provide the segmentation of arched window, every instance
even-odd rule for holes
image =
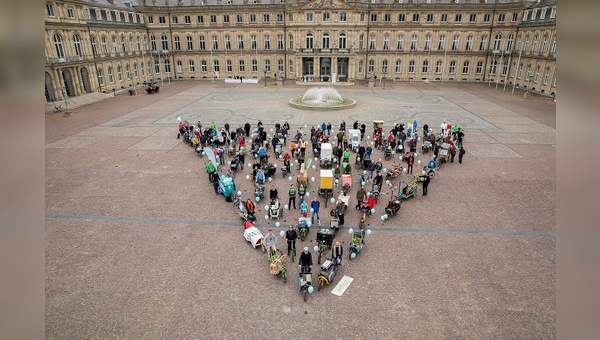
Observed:
[[[501,46],[502,36],[499,32],[495,37],[494,42],[493,50],[495,51],[499,51],[501,50]]]
[[[161,36],[162,50],[169,50],[168,39],[166,35],[163,35]]]
[[[395,65],[395,72],[397,73],[401,73],[402,69],[402,61],[401,59],[397,59]]]
[[[123,53],[127,52],[126,51],[126,44],[125,37],[122,33],[121,38],[121,48]]]
[[[376,48],[376,38],[375,34],[371,34],[369,40],[369,50],[375,50]]]
[[[99,81],[99,85],[104,85],[103,71],[100,67],[97,72],[98,80]]]
[[[404,36],[402,35],[398,35],[397,38],[397,44],[396,48],[398,51],[402,51],[403,50]]]
[[[111,39],[112,43],[113,51],[114,54],[118,53],[117,39],[115,35],[112,35]]]
[[[117,68],[117,77],[118,81],[122,81],[122,69],[120,65],[118,65]]]
[[[214,34],[211,38],[211,44],[212,50],[218,50],[218,37],[215,35]]]
[[[439,40],[438,46],[438,50],[441,51],[445,50],[445,35],[440,35]]]
[[[314,46],[314,38],[312,33],[308,33],[306,36],[305,43],[306,43],[305,48],[310,49],[312,49]]]
[[[324,33],[322,37],[322,48],[325,49],[329,49],[330,47],[330,35],[328,33]]]
[[[101,41],[103,52],[106,56],[109,52],[107,43],[107,39],[106,36],[102,36],[101,39]]]
[[[510,34],[508,37],[507,43],[506,50],[510,52],[512,50],[512,46],[514,39],[514,35],[515,34],[511,33]]]
[[[155,35],[151,35],[150,38],[151,46],[151,48],[153,51],[157,51],[157,46],[156,37]]]
[[[114,81],[113,70],[111,66],[110,67],[109,65],[108,70],[109,83],[114,83]]]
[[[383,45],[383,49],[385,50],[389,50],[390,48],[390,35],[386,33],[384,36]]]
[[[463,63],[463,68],[462,73],[464,74],[468,74],[469,72],[470,62],[468,60]]]
[[[225,49],[227,50],[231,50],[231,36],[229,35],[225,35]]]
[[[422,66],[422,73],[428,73],[428,68],[429,64],[428,60],[424,60]]]
[[[372,59],[368,61],[368,69],[367,71],[369,74],[374,73],[375,67],[375,61]]]
[[[383,59],[385,60],[382,61],[382,68],[381,70],[384,75],[388,73],[388,60]]]
[[[199,48],[201,51],[205,51],[206,49],[206,43],[205,38],[202,34],[200,37],[199,35]]]
[[[415,71],[415,60],[410,60],[409,63],[409,68],[408,72],[410,73],[414,73]]]
[[[347,37],[345,33],[341,33],[338,38],[338,45],[340,49],[346,49],[347,47]]]
[[[165,60],[164,58],[164,69],[166,74],[169,75],[171,72],[171,68],[170,61],[167,57]]]
[[[130,67],[129,64],[126,64],[125,68],[126,72],[126,79],[130,79],[131,77]]]
[[[442,73],[442,60],[438,60],[436,63],[435,73],[438,74]]]
[[[63,59],[65,58],[65,54],[64,49],[62,42],[62,37],[58,34],[54,34],[53,40],[54,40],[55,47],[57,55],[57,56],[59,59]]]
[[[133,52],[135,50],[133,36],[131,33],[129,36],[129,48],[130,52]],[[138,36],[138,40],[139,42],[139,38]]]
[[[411,44],[410,49],[411,51],[415,51],[417,48],[417,44],[418,40],[417,35],[412,35],[411,40]]]
[[[75,52],[80,61],[81,60],[83,59],[83,55],[80,38],[79,35],[75,34],[73,37],[74,45]]]
[[[453,36],[452,47],[452,51],[457,51],[459,48],[459,35],[455,35]]]
[[[425,51],[429,51],[431,48],[431,35],[429,34],[427,34],[425,38],[425,45],[424,49]]]

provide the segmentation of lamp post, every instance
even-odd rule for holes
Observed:
[[[267,81],[266,76],[268,70],[267,67],[264,67],[263,71],[264,73],[264,86],[266,89],[267,85]]]

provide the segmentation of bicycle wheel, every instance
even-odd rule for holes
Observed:
[[[300,232],[301,236],[300,234],[301,237],[300,237],[302,241],[304,241],[306,237],[307,233],[307,230],[303,228],[303,230],[302,228]]]

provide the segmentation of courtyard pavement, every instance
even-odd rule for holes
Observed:
[[[309,338],[313,337],[387,339],[491,338],[555,338],[556,261],[555,254],[556,121],[555,103],[548,98],[530,97],[491,84],[387,83],[386,87],[338,86],[338,92],[357,101],[356,108],[330,112],[303,111],[289,106],[288,100],[303,95],[308,87],[297,85],[230,84],[198,81],[166,83],[158,94],[115,97],[72,110],[71,117],[60,113],[46,113],[46,335],[47,339],[71,338],[206,339]],[[464,164],[446,163],[429,185],[429,194],[405,200],[399,213],[383,223],[380,218],[391,192],[386,187],[368,224],[373,233],[367,236],[364,251],[351,261],[346,256],[351,236],[347,228],[356,228],[361,214],[355,210],[358,170],[353,171],[350,207],[346,215],[346,226],[335,235],[345,247],[345,259],[333,283],[303,301],[297,285],[298,265],[288,263],[289,277],[287,284],[269,273],[267,257],[244,240],[242,224],[231,203],[214,194],[204,169],[207,159],[199,157],[177,137],[177,117],[195,122],[237,125],[261,120],[268,130],[277,122],[288,121],[294,130],[328,122],[337,127],[341,121],[366,123],[368,132],[373,120],[383,120],[385,129],[417,119],[420,128],[425,122],[437,132],[443,120],[461,126],[466,133]],[[265,217],[263,200],[257,206],[257,225],[264,235],[270,227],[277,233],[299,217],[299,210],[285,210],[279,229]],[[252,185],[244,176],[252,172],[246,167],[236,175],[236,185],[246,199],[252,195]],[[290,181],[278,171],[271,182],[285,202]],[[330,292],[344,274],[354,279],[341,297]],[[318,195],[319,166],[309,170],[309,194]],[[312,228],[306,241],[297,243],[297,248],[316,245],[316,229]],[[322,206],[321,224],[329,225],[329,209]],[[384,162],[385,168],[401,162],[396,158]],[[432,153],[416,157],[426,163]],[[279,237],[278,246],[285,250],[285,241]],[[374,158],[383,157],[381,151],[374,151]],[[313,273],[318,271],[315,252]]]

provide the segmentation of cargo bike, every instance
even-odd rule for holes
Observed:
[[[333,197],[333,170],[327,169],[320,169],[320,177],[319,196],[323,196],[325,200],[324,204],[326,208],[328,203],[329,197]]]
[[[281,250],[277,250],[277,252],[273,253],[269,258],[270,265],[269,269],[271,274],[277,276],[281,277],[286,284],[287,280],[287,270],[286,265],[287,259],[286,255],[283,254]]]

